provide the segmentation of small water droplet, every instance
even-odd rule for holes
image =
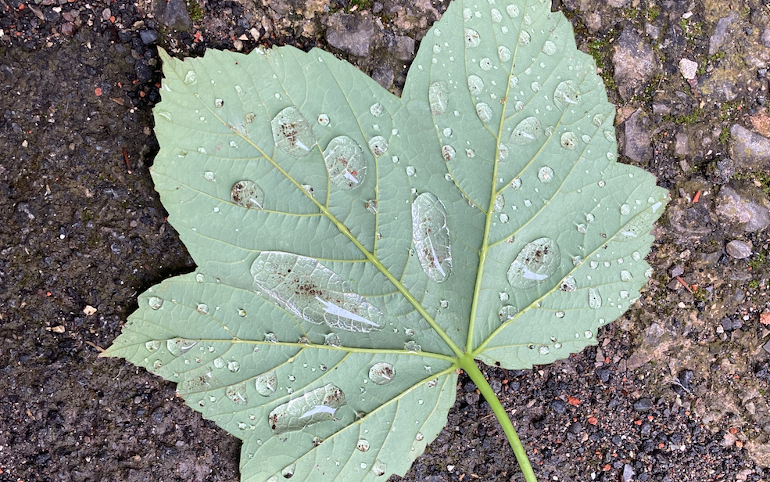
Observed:
[[[604,116],[601,114],[597,114],[593,116],[592,122],[595,126],[600,127],[604,121]]]
[[[196,83],[197,81],[197,75],[195,71],[191,70],[186,73],[186,74],[184,78],[184,83],[187,85],[191,85]]]
[[[375,157],[379,157],[383,155],[387,151],[389,146],[388,141],[384,137],[380,136],[376,136],[371,138],[368,143],[370,150]]]
[[[163,299],[153,296],[148,299],[148,303],[151,308],[151,309],[156,310],[160,309],[162,307],[163,303]]]
[[[519,16],[520,10],[519,12],[519,7],[515,4],[511,4],[506,7],[506,11],[511,18],[515,18]]]
[[[538,92],[542,89],[542,85],[540,82],[536,81],[534,82],[532,82],[530,86],[533,92],[537,93]]]
[[[560,144],[562,148],[570,150],[574,150],[577,145],[577,135],[573,132],[564,132],[561,137]]]
[[[631,254],[633,260],[637,261],[641,260],[641,254],[637,251],[636,251]]]
[[[539,168],[538,175],[538,179],[543,183],[549,183],[554,177],[554,173],[553,169],[547,166]]]
[[[310,152],[317,142],[314,134],[310,125],[297,108],[293,106],[289,106],[282,110],[272,119],[271,124],[272,131],[275,144],[282,150],[291,156],[299,158],[307,156]]]
[[[215,368],[220,369],[224,368],[225,364],[226,364],[223,358],[219,357],[218,357],[212,361]]]
[[[559,287],[560,290],[566,292],[571,292],[575,291],[577,287],[575,279],[571,274],[562,281]]]
[[[579,92],[578,84],[572,80],[567,80],[559,83],[556,88],[553,95],[554,101],[563,106],[564,107],[569,107],[569,106],[577,103]]]
[[[341,135],[334,138],[330,141],[323,153],[326,168],[329,175],[329,179],[332,184],[339,189],[344,190],[351,190],[356,188],[364,182],[367,166],[363,151],[357,142],[351,138],[345,135]]]
[[[587,331],[584,332],[584,336],[587,340],[588,339],[592,338],[593,334],[592,332],[587,330]]]
[[[372,465],[370,472],[374,475],[380,477],[378,476],[383,476],[386,472],[386,464],[379,459],[376,459],[374,463]]]
[[[205,315],[209,314],[209,308],[207,304],[203,303],[199,303],[197,306],[196,310],[200,313]]]
[[[509,305],[505,305],[500,309],[498,314],[500,322],[503,323],[514,318],[514,316],[518,313],[518,309],[516,307]]]
[[[471,95],[478,96],[483,90],[485,85],[483,81],[479,76],[475,75],[470,75],[467,79],[467,84]]]
[[[603,180],[599,180],[597,184],[600,188],[604,188],[606,186],[606,182]]]
[[[589,213],[585,215],[585,219],[588,224],[593,223],[595,220],[595,216],[591,213]]]
[[[552,41],[548,40],[544,43],[544,44],[541,50],[544,54],[548,55],[552,55],[557,52],[557,47]]]
[[[621,215],[626,215],[630,214],[631,209],[629,205],[627,204],[622,204],[620,208],[620,211]]]
[[[171,354],[175,356],[179,356],[190,351],[197,343],[197,341],[193,341],[180,338],[175,338],[167,340],[166,345],[168,350]]]
[[[627,299],[629,296],[629,292],[624,290],[625,291],[620,291],[620,298],[625,299]]]
[[[501,62],[506,62],[510,60],[512,56],[512,53],[510,49],[505,46],[502,46],[498,47],[498,57]]]
[[[455,159],[456,153],[455,149],[450,145],[445,145],[443,146],[442,147],[442,155],[445,161],[449,162]]]
[[[415,437],[415,440],[418,441],[422,441],[424,439],[424,435],[420,432],[418,432]]]
[[[547,355],[549,352],[549,348],[546,346],[540,346],[538,350],[541,355]]]
[[[514,178],[511,182],[511,187],[516,190],[520,190],[521,189],[522,183],[521,179],[517,177],[518,178]]]
[[[503,213],[499,215],[499,218],[501,223],[506,224],[509,222],[509,217],[507,214]]]
[[[255,182],[248,180],[243,180],[233,184],[231,191],[231,198],[234,203],[248,209],[260,210],[263,208],[264,198],[264,192]]]
[[[406,336],[410,337],[414,337],[415,335],[415,330],[411,328],[408,328],[404,330]]]
[[[150,340],[145,343],[145,346],[148,351],[153,352],[159,350],[162,342],[159,340]]]
[[[412,166],[408,166],[406,169],[406,174],[411,177],[412,175],[413,177],[416,173],[416,171],[414,167]]]
[[[540,121],[534,117],[528,117],[521,121],[513,130],[510,136],[511,142],[517,145],[525,145],[534,141],[542,135],[542,127]]]
[[[362,452],[366,452],[369,450],[370,446],[369,442],[365,439],[361,439],[357,441],[356,449]]]
[[[554,313],[557,318],[564,318],[565,316],[565,312],[563,311],[558,311]]]
[[[404,349],[409,352],[420,352],[421,350],[421,346],[417,343],[414,341],[409,341],[404,344]]]
[[[498,154],[497,161],[500,162],[504,162],[507,158],[509,153],[509,149],[506,145],[502,143],[498,145]]]
[[[508,280],[512,287],[520,289],[527,289],[535,286],[555,273],[561,262],[560,248],[555,241],[549,238],[543,237],[526,244],[509,267],[507,274]]]
[[[492,61],[488,58],[485,57],[480,60],[479,63],[480,68],[484,71],[488,71],[492,69],[493,67]]]
[[[207,152],[206,148],[202,147],[200,147],[196,150],[200,153],[205,155]]]
[[[322,126],[328,126],[330,122],[330,119],[328,115],[324,114],[320,114],[317,119],[318,124]]]
[[[271,332],[272,333],[266,333],[264,337],[264,341],[266,342],[273,343],[278,343],[278,338],[276,334]]]
[[[526,30],[522,30],[519,35],[519,37],[518,42],[520,46],[525,46],[529,44],[531,40],[531,35]]]
[[[383,105],[379,102],[372,104],[370,107],[370,112],[373,116],[378,117],[383,113],[384,109]]]
[[[479,34],[476,30],[469,28],[465,28],[464,31],[466,48],[474,48],[480,46],[480,38]]]

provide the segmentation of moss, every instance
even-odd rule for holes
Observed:
[[[726,145],[730,137],[730,132],[729,128],[725,126],[726,127],[723,127],[720,133],[719,140],[720,144]]]
[[[678,22],[683,31],[683,34],[689,44],[693,45],[698,38],[702,37],[703,31],[703,26],[702,22],[691,22],[687,19],[682,19]]]
[[[744,181],[749,181],[753,183],[759,183],[759,187],[760,187],[764,194],[770,196],[770,172],[766,172],[740,172],[733,175],[731,179],[735,180]]]
[[[199,5],[196,0],[186,0],[187,10],[190,17],[193,22],[198,22],[202,21],[203,17],[203,11]]]
[[[759,281],[757,280],[751,280],[748,284],[748,288],[752,290],[755,290],[759,288]]]
[[[615,89],[616,85],[613,74],[607,63],[605,63],[603,55],[608,55],[611,50],[610,46],[616,35],[616,30],[612,30],[603,38],[596,38],[588,43],[588,52],[594,59],[596,63],[596,67],[601,70],[600,75],[604,82],[605,86],[609,89]]]
[[[373,0],[350,0],[346,5],[335,8],[330,8],[328,12],[333,13],[341,12],[350,13],[356,11],[371,9],[373,6]]]
[[[678,125],[691,125],[696,123],[700,121],[703,114],[703,109],[696,109],[689,114],[685,114],[676,116],[669,114],[663,116],[663,120],[669,122],[673,122]]]

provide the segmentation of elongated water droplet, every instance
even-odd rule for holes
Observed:
[[[509,305],[504,305],[499,311],[499,318],[501,323],[505,322],[512,319],[518,313],[518,309],[516,307]]]
[[[375,157],[379,157],[383,155],[387,151],[389,146],[388,141],[384,137],[380,136],[376,136],[371,138],[368,143],[370,150]]]
[[[166,341],[168,351],[175,356],[179,356],[191,350],[197,343],[197,341],[192,341],[180,338],[173,338]]]
[[[156,310],[160,309],[162,307],[163,303],[163,299],[153,296],[148,299],[148,303],[151,308],[151,309]]]
[[[564,107],[569,107],[569,106],[577,103],[578,95],[579,95],[578,84],[572,80],[567,80],[559,83],[556,88],[553,95],[554,101],[563,106]]]
[[[344,392],[338,387],[330,383],[322,387],[317,388],[289,401],[273,409],[268,416],[268,421],[274,434],[279,434],[292,431],[300,430],[310,425],[326,421],[332,421],[337,410],[346,404]]]
[[[161,117],[170,122],[174,121],[173,120],[173,115],[171,112],[164,110],[155,110],[156,115]]]
[[[428,278],[437,283],[445,281],[451,273],[452,262],[449,233],[446,221],[446,209],[442,202],[433,194],[426,192],[417,196],[412,205],[413,242],[422,268]]]
[[[300,158],[308,155],[317,142],[311,127],[307,121],[296,107],[291,106],[284,109],[275,116],[271,122],[272,131],[275,144],[287,154]]]
[[[553,169],[548,166],[544,166],[539,169],[538,174],[538,179],[543,183],[549,183],[554,177],[554,173]]]
[[[504,195],[501,193],[496,196],[493,207],[493,212],[500,212],[504,209],[505,205],[505,199]]]
[[[446,112],[448,105],[448,92],[449,90],[446,82],[440,81],[435,81],[431,83],[429,90],[429,102],[432,115],[440,115]]]
[[[329,143],[323,153],[324,159],[330,182],[336,187],[341,190],[351,190],[356,188],[364,182],[367,166],[363,151],[359,144],[355,140],[345,135],[333,138]]]
[[[588,288],[588,297],[589,307],[593,309],[597,309],[601,307],[602,303],[602,298],[598,291],[594,288]]]
[[[465,28],[464,31],[466,48],[474,48],[480,46],[480,38],[479,34],[476,30],[469,28]]]
[[[258,394],[264,397],[268,397],[272,395],[276,390],[277,386],[277,375],[274,369],[259,375],[255,378],[255,384],[256,390]]]
[[[409,341],[404,344],[404,348],[406,351],[415,353],[421,351],[421,346],[417,343],[414,341]]]
[[[254,279],[256,291],[263,297],[284,308],[299,320],[315,324],[325,324],[331,327],[353,332],[368,332],[380,330],[384,323],[384,316],[380,310],[368,302],[365,297],[353,292],[352,288],[338,275],[315,259],[284,252],[261,252],[250,268]]]
[[[255,182],[248,180],[243,180],[234,184],[231,190],[231,198],[234,203],[248,209],[260,210],[263,208],[264,200],[264,192]]]
[[[479,76],[475,75],[470,75],[467,79],[467,84],[471,95],[478,96],[483,90],[485,85],[483,81]]]
[[[508,269],[507,276],[509,282],[512,287],[520,289],[527,289],[536,286],[556,272],[560,265],[561,261],[560,248],[553,239],[543,237],[535,240],[525,245]]]
[[[383,476],[386,472],[386,464],[379,459],[376,459],[371,468],[370,472],[374,475],[380,477],[378,476]]]
[[[574,150],[577,145],[577,135],[573,132],[566,132],[561,135],[560,144],[562,148],[570,150]]]
[[[296,463],[293,463],[288,466],[283,469],[282,468],[281,474],[285,479],[289,479],[289,478],[293,477],[294,474],[296,469]]]
[[[476,105],[476,109],[477,115],[482,122],[487,123],[492,119],[493,112],[491,108],[488,104],[481,102]]]
[[[510,136],[510,140],[513,144],[520,145],[526,145],[538,139],[542,134],[542,127],[540,121],[534,117],[528,117],[521,121],[513,130]]]
[[[373,365],[369,371],[369,379],[377,385],[386,385],[392,381],[396,374],[395,370],[392,364],[385,362],[381,362]]]

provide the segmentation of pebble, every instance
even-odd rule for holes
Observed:
[[[747,243],[743,241],[737,240],[733,240],[728,243],[726,247],[727,254],[734,258],[739,259],[743,259],[747,258],[751,255],[752,251],[751,246]]]
[[[560,414],[564,414],[566,411],[567,407],[567,403],[561,400],[557,399],[558,400],[553,400],[550,404],[551,409],[553,409],[556,413]]]
[[[370,46],[375,34],[375,28],[374,23],[370,17],[340,13],[336,13],[331,16],[326,33],[326,39],[332,46],[355,56],[362,57],[368,56],[370,52]]]
[[[737,168],[750,171],[762,171],[770,169],[770,139],[753,132],[735,123],[731,128],[730,147],[730,155],[737,165]]]
[[[697,62],[690,60],[686,58],[682,58],[679,63],[679,69],[683,76],[687,80],[691,80],[697,78],[697,72],[698,66]]]
[[[615,51],[613,57],[613,63],[615,67],[614,78],[617,84],[619,93],[623,99],[627,100],[642,90],[650,79],[655,69],[655,57],[651,46],[635,31],[633,25],[625,28],[615,43]]]
[[[140,31],[140,37],[143,43],[147,45],[151,44],[157,41],[158,35],[155,31],[150,29]]]
[[[569,431],[574,434],[579,434],[582,430],[582,424],[579,422],[572,422],[569,427]]]
[[[650,410],[653,406],[653,401],[649,398],[641,398],[635,402],[633,406],[636,411],[643,412]]]
[[[623,151],[624,155],[637,162],[645,162],[651,159],[653,153],[649,126],[651,122],[649,116],[644,112],[642,108],[639,108],[624,122],[625,142]]]
[[[751,186],[737,186],[728,184],[721,188],[716,200],[716,213],[722,223],[737,226],[746,232],[755,232],[763,230],[770,225],[770,203],[761,191]]]
[[[728,38],[729,31],[731,26],[740,16],[733,10],[729,15],[720,19],[719,20],[713,34],[710,39],[709,44],[709,56],[715,55],[721,48],[724,43]]]
[[[632,482],[635,473],[631,465],[627,464],[624,464],[623,471],[621,479],[622,482]]]

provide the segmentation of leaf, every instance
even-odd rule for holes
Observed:
[[[576,50],[570,23],[547,2],[455,1],[423,40],[400,99],[390,94],[355,68],[316,48],[307,54],[288,46],[242,54],[209,50],[203,58],[179,61],[161,52],[164,62],[163,100],[156,108],[156,133],[161,146],[151,173],[172,222],[198,266],[197,272],[164,281],[139,297],[139,307],[105,355],[121,357],[177,384],[179,394],[194,409],[243,440],[241,468],[243,481],[310,480],[385,480],[390,474],[402,474],[442,429],[455,397],[458,367],[477,374],[474,360],[515,370],[548,363],[595,343],[598,328],[620,316],[636,299],[650,272],[646,261],[652,224],[662,212],[668,195],[647,172],[615,162],[614,112],[591,58]]]

